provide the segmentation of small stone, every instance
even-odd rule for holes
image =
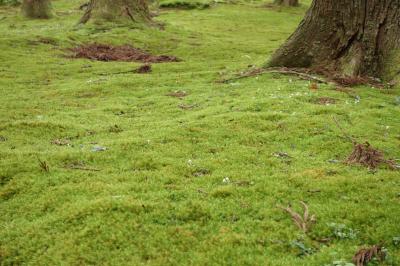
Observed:
[[[93,152],[100,152],[105,151],[108,149],[106,147],[98,146],[94,146],[92,149]]]

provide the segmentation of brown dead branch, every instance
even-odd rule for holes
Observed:
[[[50,168],[47,162],[45,161],[43,161],[39,158],[37,158],[39,163],[39,166],[41,170],[47,173],[50,172]]]
[[[292,209],[291,206],[285,207],[279,206],[277,207],[281,209],[288,213],[291,217],[296,226],[305,233],[306,233],[310,230],[312,225],[316,222],[316,218],[315,215],[310,215],[308,205],[302,201],[300,201],[300,202],[303,207],[303,211],[304,211],[303,215],[301,215]]]
[[[301,79],[305,80],[312,81],[319,83],[327,84],[328,82],[323,79],[319,78],[315,76],[297,69],[281,68],[257,68],[246,72],[238,74],[232,78],[224,79],[217,82],[222,83],[227,83],[241,79],[257,76],[264,74],[270,73],[275,74],[292,75],[296,76]]]

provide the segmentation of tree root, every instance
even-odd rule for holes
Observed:
[[[335,86],[338,88],[344,88],[357,86],[362,85],[367,85],[375,88],[384,89],[391,88],[395,85],[393,82],[389,83],[383,83],[379,80],[370,77],[354,76],[344,76],[336,72],[321,68],[316,69],[302,68],[289,68],[283,67],[281,68],[255,68],[245,72],[241,72],[232,77],[226,79],[218,80],[217,83],[230,83],[230,82],[250,77],[260,76],[261,75],[270,73],[275,74],[290,75],[295,76],[301,79],[311,81],[322,84],[330,84]]]
[[[278,68],[257,68],[246,72],[238,74],[235,76],[231,78],[220,80],[217,82],[222,83],[230,83],[230,82],[246,78],[251,77],[257,76],[270,73],[274,74],[293,75],[298,77],[301,79],[313,81],[318,83],[327,84],[329,83],[326,80],[319,78],[311,74],[305,72],[300,69]]]
[[[80,6],[80,9],[85,9],[85,13],[84,14],[78,23],[78,25],[83,24],[85,24],[90,20],[92,11],[94,7],[94,0],[91,0],[91,1],[84,4]]]

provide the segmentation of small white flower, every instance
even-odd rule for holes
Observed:
[[[230,183],[230,181],[229,177],[225,177],[223,180],[223,183],[226,184]]]

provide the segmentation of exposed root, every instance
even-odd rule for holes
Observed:
[[[225,79],[220,80],[217,82],[224,83],[228,83],[237,80],[250,77],[258,76],[263,74],[272,73],[295,76],[301,79],[311,81],[316,83],[325,84],[332,84],[339,88],[357,86],[362,85],[366,85],[381,89],[384,88],[393,87],[394,84],[390,83],[384,84],[379,80],[372,78],[368,77],[356,76],[344,76],[332,71],[326,69],[320,68],[309,69],[305,68],[289,68],[284,67],[280,68],[255,68],[248,71],[238,73],[233,77]]]
[[[90,20],[92,12],[93,9],[95,4],[93,0],[91,0],[91,1],[84,4],[80,6],[80,7],[81,10],[85,10],[85,12],[84,14],[79,21],[78,25],[79,24],[85,24]]]
[[[355,255],[353,258],[353,263],[357,266],[364,266],[368,264],[373,258],[377,258],[379,261],[383,261],[385,259],[386,255],[381,246],[375,245],[373,247],[360,249]]]
[[[365,85],[371,86],[377,88],[383,88],[388,86],[392,86],[393,85],[383,83],[379,80],[378,79],[365,76],[350,76],[341,74],[334,71],[328,70],[329,69],[318,67],[320,68],[315,68],[308,70],[311,72],[326,77],[326,79],[333,83],[337,86],[342,87],[352,87],[356,86]]]
[[[88,2],[84,3],[79,6],[79,10],[85,10],[89,7],[90,3],[91,2]]]
[[[299,77],[300,79],[309,80],[319,83],[327,83],[325,80],[301,71],[300,69],[278,68],[257,68],[253,69],[249,70],[251,71],[242,72],[238,74],[231,78],[220,80],[217,82],[222,83],[230,83],[230,82],[245,78],[257,76],[264,74],[270,73],[274,74],[293,75]]]
[[[309,209],[306,203],[300,201],[301,205],[303,206],[304,212],[302,216],[291,208],[291,206],[285,207],[278,206],[278,207],[288,213],[291,217],[296,226],[305,233],[309,231],[311,227],[316,221],[315,215],[310,215],[309,213]]]

